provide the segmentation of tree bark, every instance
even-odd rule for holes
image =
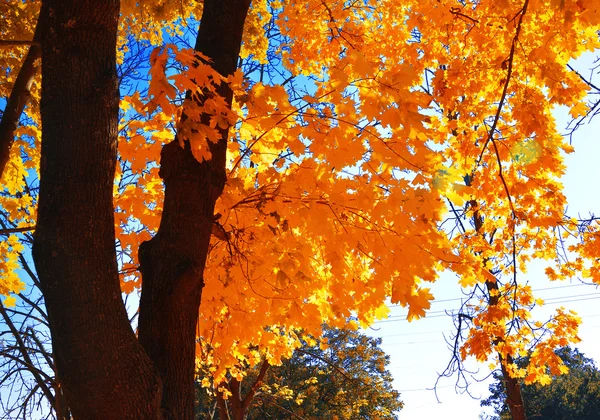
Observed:
[[[238,381],[237,379],[232,377],[226,385],[231,393],[231,395],[228,400],[229,404],[227,405],[231,408],[229,417],[233,420],[245,420],[247,417],[249,409],[257,392],[260,387],[270,365],[266,359],[265,359],[262,364],[258,374],[246,395],[242,395],[242,381]]]
[[[525,410],[525,406],[522,397],[521,389],[517,378],[512,378],[507,370],[501,355],[499,355],[505,388],[507,397],[506,402],[509,408],[513,420],[526,420],[527,418]],[[510,364],[514,362],[509,356],[506,362]]]
[[[161,385],[156,371],[132,332],[122,300],[117,270],[112,195],[115,170],[119,95],[116,68],[116,42],[119,7],[119,0],[43,0],[40,16],[42,22],[42,140],[38,218],[33,247],[33,256],[47,307],[57,370],[74,419],[160,419]]]
[[[514,363],[513,359],[509,354],[506,359],[506,360],[500,352],[498,352],[498,356],[500,364],[507,397],[506,402],[509,408],[513,420],[526,420],[525,408],[518,379],[511,376],[505,365]],[[499,289],[496,282],[487,281],[485,282],[489,295],[488,303],[490,306],[498,304]],[[504,341],[503,338],[498,338],[494,344],[497,344]]]
[[[165,146],[162,151],[160,175],[165,185],[165,199],[160,227],[155,237],[140,246],[139,255],[143,283],[138,330],[140,342],[158,369],[163,385],[162,407],[166,417],[180,420],[193,419],[196,328],[203,284],[203,276],[212,228],[215,203],[223,190],[226,179],[225,164],[228,129],[221,129],[219,142],[209,144],[212,160],[199,162],[195,159],[188,144],[181,148],[177,139]],[[213,68],[223,75],[230,75],[236,70],[245,19],[251,0],[205,0],[202,17],[195,49],[211,59]],[[217,89],[231,107],[233,93],[225,83]],[[201,120],[208,125],[209,116],[204,115]]]
[[[515,363],[513,359],[509,354],[505,359],[499,351],[498,356],[501,367],[502,374],[507,396],[506,401],[512,416],[512,420],[526,420],[525,408],[518,379],[511,376],[506,367],[509,364]],[[486,280],[485,284],[489,295],[488,302],[489,306],[496,306],[499,302],[499,290],[497,282]],[[498,337],[494,343],[496,345],[505,340],[501,337]],[[475,222],[476,227],[481,226],[480,222]],[[476,220],[480,217],[476,215]]]

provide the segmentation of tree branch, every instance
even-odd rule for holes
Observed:
[[[17,46],[27,46],[27,45],[39,47],[41,43],[35,40],[0,40],[0,47],[3,48]]]
[[[8,162],[12,145],[14,141],[14,134],[19,122],[22,113],[30,97],[32,84],[41,66],[35,64],[41,57],[41,48],[39,43],[41,36],[41,26],[39,19],[34,35],[33,41],[0,41],[0,46],[15,45],[31,45],[22,66],[16,79],[9,97],[0,122],[0,177],[1,177]]]
[[[263,380],[270,365],[266,359],[262,363],[259,373],[252,386],[244,398],[242,402],[242,406],[243,412],[246,412],[252,401]]]
[[[230,420],[229,414],[228,413],[227,404],[224,397],[222,392],[217,389],[216,394],[217,403],[219,410],[219,419],[222,420]]]
[[[364,386],[370,386],[358,378],[350,377],[347,372],[342,368],[338,366],[330,361],[311,352],[298,348],[295,351],[309,356],[319,360],[325,363],[331,367],[340,374],[346,379],[353,382],[358,382]]]
[[[4,305],[0,301],[0,314],[6,323],[14,337],[17,343],[22,359],[15,359],[26,365],[29,371],[33,376],[40,387],[44,395],[53,408],[55,405],[55,399],[50,390],[41,376],[42,372],[36,368],[29,356],[28,352],[19,332],[6,312]],[[9,357],[10,355],[4,353],[4,357]]]
[[[516,44],[520,33],[523,20],[528,7],[529,0],[525,0],[523,7],[520,12],[519,21],[518,20],[516,31],[512,43],[509,58],[502,64],[507,63],[507,74],[500,100],[498,105],[496,114],[495,116],[487,138],[480,153],[476,166],[480,165],[484,153],[490,141],[493,141],[493,137],[498,123],[500,119],[502,109],[507,96],[508,88],[512,76],[514,57],[516,48]]]
[[[14,228],[0,229],[0,235],[8,235],[16,233],[20,233],[25,232],[34,231],[36,227],[34,226],[27,226],[29,227]]]

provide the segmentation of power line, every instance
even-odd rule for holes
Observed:
[[[382,335],[376,336],[380,338],[385,338],[403,336],[418,335],[422,335],[440,333],[448,333],[451,331],[445,330],[438,330],[436,331],[421,332],[409,333],[403,333],[386,335]]]
[[[437,330],[433,331],[426,331],[407,333],[388,334],[382,335],[374,335],[374,337],[381,338],[390,338],[404,336],[426,335],[433,334],[445,333],[450,334],[456,331],[453,330]],[[578,315],[583,319],[599,317],[600,313],[596,313],[598,314]],[[600,324],[598,325],[592,325],[582,324],[581,326],[589,329],[596,328],[600,328]]]
[[[592,293],[575,295],[567,296],[562,296],[552,297],[544,299],[543,298],[541,299],[545,302],[553,300],[562,299],[567,299],[579,297],[585,297],[596,296],[600,295],[600,291],[599,293]]]
[[[565,285],[561,286],[549,287],[533,289],[531,290],[534,292],[550,290],[554,290],[573,287],[589,286],[593,286],[598,289],[598,285],[592,284],[585,284],[581,283],[579,284]],[[445,299],[440,300],[436,299],[432,301],[432,304],[439,303],[449,302],[454,301],[461,301],[470,297],[466,294],[464,297]],[[400,307],[402,306],[398,304],[393,304],[388,306],[389,308]]]
[[[432,391],[435,389],[433,388],[419,388],[417,389],[412,389],[398,390],[398,392],[407,392],[426,391]],[[438,386],[437,389],[444,388],[452,387],[455,385],[447,385],[443,386]]]
[[[575,302],[592,300],[600,298],[600,291],[599,293],[583,294],[577,295],[553,297],[544,299],[544,306],[549,305],[556,305],[558,304]],[[457,308],[449,308],[447,309],[427,312],[425,317],[420,319],[429,319],[441,317],[446,317],[451,316],[447,313],[450,311],[457,311]],[[374,324],[380,324],[401,321],[408,321],[406,318],[409,314],[401,314],[397,315],[392,315],[386,319],[374,322]]]
[[[403,342],[393,343],[395,342],[389,343],[384,343],[385,348],[386,347],[391,347],[402,346],[419,344],[436,343],[446,343],[446,341],[444,340],[422,340],[420,341],[413,341]],[[599,328],[600,326],[600,325],[595,325],[587,327],[591,329],[594,328]],[[450,333],[450,330],[446,332]],[[383,338],[387,338],[385,337],[380,337]]]
[[[420,341],[412,341],[408,342],[392,343],[388,343],[384,345],[387,347],[401,346],[410,345],[421,344],[432,343],[436,343],[445,342],[445,340],[424,340]]]
[[[600,296],[600,292],[596,293],[567,296],[549,297],[550,298],[541,299],[544,301],[544,305],[563,303],[578,301],[592,300],[596,296]],[[440,310],[432,311],[428,311],[427,314],[432,315],[446,314],[446,311],[455,310],[451,308],[449,309]],[[384,320],[375,322],[377,323],[381,322],[385,322],[388,320],[392,320],[396,318],[402,318],[407,315],[393,315]],[[559,299],[566,299],[577,298],[580,297],[585,297],[582,299],[562,300]],[[559,302],[554,302],[554,300],[560,300]]]

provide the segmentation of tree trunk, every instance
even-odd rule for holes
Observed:
[[[501,367],[502,374],[507,396],[506,403],[508,406],[513,420],[526,420],[525,409],[518,378],[512,378],[505,365],[514,363],[512,356],[508,355],[506,361],[500,352],[498,352],[498,356]],[[486,281],[486,285],[489,295],[488,303],[490,306],[498,304],[499,289],[498,288],[497,282]],[[501,337],[496,340],[495,345],[504,341]]]
[[[166,417],[180,420],[193,419],[196,327],[203,285],[203,272],[207,256],[213,221],[215,203],[223,190],[226,179],[225,164],[228,129],[221,129],[219,142],[210,145],[211,161],[198,162],[192,154],[188,143],[182,148],[176,139],[162,149],[160,175],[165,185],[165,199],[160,227],[155,237],[140,246],[139,253],[143,284],[138,329],[140,342],[158,369],[163,385],[162,407]],[[202,17],[195,49],[212,59],[212,67],[223,75],[230,75],[236,70],[244,24],[250,0],[205,0]],[[217,89],[231,107],[232,91],[224,84]],[[202,119],[207,124],[209,117],[205,115]]]
[[[510,410],[513,420],[526,420],[525,409],[519,384],[517,378],[512,378],[506,368],[506,364],[513,364],[513,359],[509,355],[506,361],[500,352],[498,353],[499,359],[507,396],[506,403]],[[488,306],[494,306],[499,304],[499,290],[497,282],[486,280],[485,283],[488,294]],[[476,232],[480,233],[483,225],[483,219],[477,209],[478,204],[474,200],[469,203],[475,210],[473,216],[473,220]],[[498,337],[493,344],[496,345],[503,341],[503,337]],[[466,186],[471,186],[470,178],[466,178]],[[489,271],[490,275],[494,276],[493,272]]]
[[[156,419],[160,417],[161,386],[157,373],[133,333],[121,298],[116,259],[112,195],[115,170],[119,95],[116,71],[116,39],[119,10],[119,0],[43,0],[40,16],[42,22],[42,142],[38,218],[33,247],[33,256],[47,307],[57,370],[74,419]]]
[[[513,420],[527,420],[525,408],[518,379],[511,377],[507,370],[501,355],[499,355],[505,388],[507,397],[506,402],[509,408]],[[511,357],[509,357],[506,362],[510,364],[514,362]]]

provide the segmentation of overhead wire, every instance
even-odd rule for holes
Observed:
[[[592,300],[600,298],[600,292],[592,293],[564,296],[549,297],[541,300],[543,300],[545,304],[541,306],[582,301]],[[447,308],[445,309],[432,311],[428,311],[424,319],[436,318],[449,316],[449,312],[459,310],[456,308]],[[399,314],[390,316],[387,318],[379,321],[375,321],[373,325],[399,321],[407,321],[406,317],[409,314]],[[546,288],[542,290],[548,290],[561,288],[563,287],[558,287],[554,288]],[[401,306],[399,305],[393,305],[395,306],[389,306],[392,308]],[[445,301],[452,301],[458,299],[449,299]]]
[[[579,284],[565,285],[561,286],[549,287],[533,289],[531,290],[534,292],[550,290],[554,290],[573,287],[590,286],[598,287],[598,285],[581,283]],[[453,301],[462,301],[470,297],[467,294],[463,297],[444,299],[439,299],[441,300],[436,299],[431,302],[433,304],[437,303],[441,303]],[[402,306],[399,304],[388,305],[389,308],[400,307]]]

